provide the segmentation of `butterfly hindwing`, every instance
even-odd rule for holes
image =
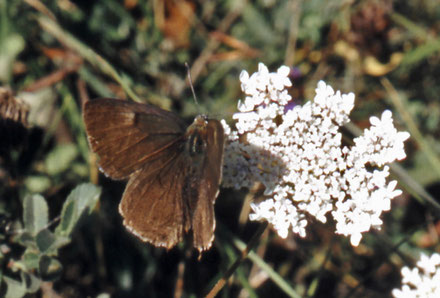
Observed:
[[[124,224],[130,231],[143,240],[158,246],[170,248],[182,240],[183,236],[191,227],[190,214],[187,204],[184,199],[180,190],[184,187],[185,179],[188,171],[186,162],[183,155],[178,154],[163,162],[167,162],[154,172],[144,169],[140,170],[131,177],[128,183],[119,207],[120,212],[124,219]]]

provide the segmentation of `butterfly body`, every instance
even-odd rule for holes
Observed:
[[[144,241],[149,242],[156,246],[171,248],[183,239],[184,234],[192,231],[194,247],[201,251],[209,249],[212,244],[215,226],[214,203],[217,196],[221,177],[223,159],[224,137],[223,127],[219,121],[202,116],[197,116],[189,127],[175,114],[151,105],[137,103],[114,99],[102,99],[87,102],[84,107],[84,119],[91,149],[100,156],[99,167],[106,175],[113,179],[129,179],[120,204],[119,209],[127,229]]]

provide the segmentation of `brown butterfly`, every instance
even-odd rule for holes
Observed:
[[[100,156],[99,169],[107,176],[115,180],[129,179],[118,209],[124,219],[124,224],[127,229],[142,240],[161,247],[172,248],[183,239],[184,234],[192,230],[194,247],[201,252],[210,248],[214,237],[215,222],[214,211],[214,203],[219,191],[222,172],[224,141],[224,131],[221,122],[198,115],[189,127],[175,114],[151,105],[106,98],[85,102],[83,116],[90,146]]]

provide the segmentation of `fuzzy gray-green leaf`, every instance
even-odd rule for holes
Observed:
[[[39,261],[40,255],[34,252],[30,251],[26,251],[23,256],[23,260],[26,267],[29,271],[34,270],[32,269],[37,269],[39,265]]]
[[[56,147],[53,151],[49,153],[45,161],[46,168],[48,174],[53,176],[61,173],[67,170],[71,165],[73,161],[76,157],[78,155],[78,151],[76,146],[72,144],[64,144]]]
[[[40,251],[40,252],[45,253],[48,251],[51,246],[55,243],[56,239],[55,235],[49,230],[47,229],[43,229],[37,234],[36,239],[37,246]]]
[[[101,189],[93,184],[87,183],[78,186],[70,193],[63,206],[61,217],[61,222],[57,227],[55,233],[61,236],[69,236],[73,230],[79,219],[84,211],[88,209],[90,213],[96,205],[98,201],[99,197],[101,193]]]
[[[4,298],[18,298],[23,297],[26,293],[26,287],[24,283],[8,277],[4,275],[3,280],[6,284],[7,288]]]
[[[61,275],[62,271],[62,264],[55,258],[44,255],[40,258],[39,267],[39,272],[41,277],[46,281],[52,281],[56,279]]]
[[[33,293],[37,292],[40,288],[40,286],[42,281],[34,275],[30,273],[27,273],[22,271],[21,274],[21,279],[23,280],[26,287],[26,292],[29,293]]]
[[[45,228],[48,223],[48,207],[46,201],[41,195],[37,194],[36,195],[32,195],[25,197],[23,204],[23,219],[26,232],[27,230],[31,235],[36,235],[41,229]]]
[[[51,231],[47,229],[43,229],[37,234],[36,239],[36,243],[38,248],[41,253],[50,254],[55,253],[57,249],[69,243],[70,239],[66,237],[52,233]]]

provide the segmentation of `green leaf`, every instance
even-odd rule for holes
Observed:
[[[52,176],[59,174],[69,169],[71,165],[74,160],[78,155],[78,151],[76,146],[72,144],[64,144],[58,146],[52,151],[48,154],[45,163],[46,169],[48,174]]]
[[[35,275],[21,271],[21,279],[23,280],[26,287],[26,292],[29,293],[33,293],[37,292],[40,289],[41,281],[42,283],[41,279],[37,278]]]
[[[56,249],[57,249],[69,243],[70,239],[66,237],[57,235],[53,233],[49,230],[47,229],[43,229],[37,234],[36,239],[37,246],[40,252],[45,254],[56,253]]]
[[[47,229],[43,229],[37,234],[36,239],[37,246],[40,251],[40,252],[45,253],[48,251],[51,246],[55,243],[56,239],[55,235],[49,230]]]
[[[20,233],[16,239],[17,242],[23,246],[28,247],[35,245],[35,237],[31,233],[27,231],[22,231],[24,232]]]
[[[2,47],[0,47],[0,81],[6,83],[10,81],[12,73],[12,68],[17,56],[24,48],[26,43],[22,36],[17,34],[10,34],[5,38],[1,41]]]
[[[5,298],[19,298],[23,297],[26,293],[26,287],[25,283],[16,280],[8,277],[4,275],[3,280],[7,285],[7,289],[5,294]]]
[[[88,209],[89,213],[93,210],[97,203],[101,192],[101,188],[89,183],[78,185],[71,193],[70,193],[63,206],[61,217],[61,221],[57,227],[55,233],[61,236],[69,236],[72,232],[79,219],[84,211]]]
[[[40,258],[39,267],[39,273],[43,280],[48,281],[52,281],[56,279],[61,275],[62,269],[62,264],[55,258],[44,255]]]
[[[26,268],[30,271],[38,268],[39,264],[40,255],[34,252],[28,251],[26,251],[23,256],[23,260]]]
[[[48,176],[40,175],[34,175],[26,178],[25,177],[24,183],[29,192],[34,193],[40,193],[46,191],[51,185],[51,181]]]
[[[48,222],[48,207],[46,201],[41,195],[37,194],[25,197],[23,204],[23,219],[25,228],[30,234],[35,235],[41,230],[47,226]]]

